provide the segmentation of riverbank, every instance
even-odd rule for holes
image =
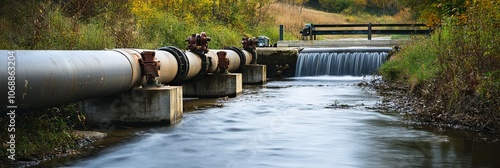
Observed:
[[[443,18],[440,22],[440,26],[435,29],[430,37],[414,38],[408,45],[403,45],[402,49],[381,66],[379,72],[385,82],[383,86],[378,86],[381,91],[387,90],[395,87],[403,90],[404,95],[409,97],[410,103],[416,111],[409,116],[417,121],[437,125],[448,125],[452,127],[461,127],[483,133],[498,135],[500,131],[500,42],[500,35],[497,30],[500,14],[494,11],[500,9],[500,2],[483,0],[471,2],[462,15],[454,15]]]
[[[0,167],[6,166],[9,167],[27,167],[36,166],[42,162],[44,162],[55,159],[76,155],[80,155],[88,149],[93,149],[95,144],[94,143],[106,137],[107,137],[107,133],[96,131],[89,131],[73,130],[70,135],[74,141],[56,147],[51,150],[49,150],[42,152],[30,153],[26,153],[26,149],[23,151],[16,153],[13,158],[17,160],[12,160],[7,156],[2,153],[0,161]],[[103,148],[104,146],[100,147]]]
[[[377,94],[383,97],[381,102],[370,108],[376,110],[381,113],[398,115],[402,116],[407,120],[406,124],[410,127],[428,128],[430,127],[442,133],[445,132],[454,132],[454,134],[459,134],[462,138],[475,141],[498,142],[500,141],[500,122],[488,115],[474,115],[454,114],[446,112],[440,104],[427,101],[419,95],[411,92],[411,85],[403,83],[382,81],[381,77],[369,80],[358,83],[358,86],[373,89],[377,92]]]
[[[0,129],[0,135],[10,135],[9,141],[3,136],[0,139],[5,140],[2,143],[0,155],[0,165],[8,165],[14,167],[21,167],[34,166],[41,162],[65,156],[79,154],[80,149],[88,146],[100,139],[106,137],[106,133],[103,133],[103,126],[96,131],[89,125],[85,123],[85,117],[79,113],[78,104],[74,103],[71,104],[31,111],[17,112],[13,121],[8,118],[0,118],[0,125],[12,125],[14,129],[10,131],[6,129]]]

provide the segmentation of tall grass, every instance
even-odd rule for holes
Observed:
[[[436,31],[431,38],[416,40],[381,67],[380,72],[385,79],[391,81],[399,81],[408,83],[419,88],[415,91],[420,94],[429,103],[428,105],[437,109],[431,109],[429,114],[443,114],[432,117],[437,118],[444,116],[442,120],[449,121],[458,118],[460,124],[469,125],[490,130],[500,127],[500,122],[497,118],[500,114],[500,35],[498,31],[500,15],[500,1],[478,0],[468,6],[466,19],[453,17],[449,17],[444,20],[441,28]],[[466,119],[472,115],[480,118],[471,122]]]
[[[281,23],[285,26],[285,30],[293,35],[296,39],[300,39],[301,35],[300,35],[299,31],[303,29],[306,23],[324,23],[339,24],[346,23],[346,18],[344,15],[324,12],[323,12],[306,8],[302,8],[301,6],[297,6],[281,3],[275,3],[270,5],[270,15],[275,17],[274,26],[278,27]]]
[[[437,75],[437,61],[436,63],[438,48],[436,48],[433,39],[429,39],[426,37],[414,37],[410,43],[404,46],[401,52],[391,57],[389,61],[382,65],[380,72],[385,79],[391,81],[406,81],[413,86],[417,86],[429,81]]]
[[[404,10],[394,16],[379,16],[371,15],[366,13],[362,13],[354,15],[348,15],[337,13],[329,13],[293,5],[281,3],[275,3],[271,4],[269,8],[271,16],[275,16],[273,25],[277,27],[282,23],[285,27],[285,31],[292,35],[296,40],[301,38],[300,30],[304,28],[306,23],[319,24],[335,24],[358,23],[402,23],[409,22],[409,12]],[[329,36],[326,38],[340,38],[353,37],[355,36]]]

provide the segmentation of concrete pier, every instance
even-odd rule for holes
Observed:
[[[225,97],[223,96],[235,97],[242,92],[242,73],[229,73],[227,74],[210,74],[197,80],[193,82],[182,85],[183,93],[184,97],[210,98]]]
[[[266,83],[267,79],[267,66],[265,65],[253,64],[249,64],[251,65],[246,65],[245,68],[242,73],[243,83],[244,84],[262,84]]]
[[[162,86],[160,87],[155,87],[137,88],[122,94],[104,98],[99,98],[91,99],[80,102],[80,110],[85,116],[87,122],[96,123],[107,123],[111,122],[130,123],[146,123],[171,124],[181,120],[183,113],[182,90],[181,86]]]

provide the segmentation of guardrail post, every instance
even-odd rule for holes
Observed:
[[[309,29],[310,29],[309,33],[310,31],[310,40],[314,40],[313,37],[314,36],[313,33],[314,29],[312,24],[311,24]]]
[[[371,40],[372,38],[372,23],[369,23],[368,26],[368,40]]]
[[[279,27],[279,41],[283,41],[283,39],[284,27],[282,23]]]

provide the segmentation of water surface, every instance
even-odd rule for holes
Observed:
[[[373,106],[381,100],[373,91],[360,88],[355,85],[363,77],[326,77],[309,77],[293,78],[282,81],[272,81],[263,86],[245,86],[243,94],[235,98],[199,100],[186,100],[185,105],[191,107],[187,109],[181,122],[168,127],[153,128],[137,133],[136,138],[103,151],[91,157],[81,159],[64,165],[73,167],[472,167],[483,166],[490,167],[499,166],[500,147],[499,143],[472,142],[461,138],[408,127],[400,116],[383,114],[367,108]]]

